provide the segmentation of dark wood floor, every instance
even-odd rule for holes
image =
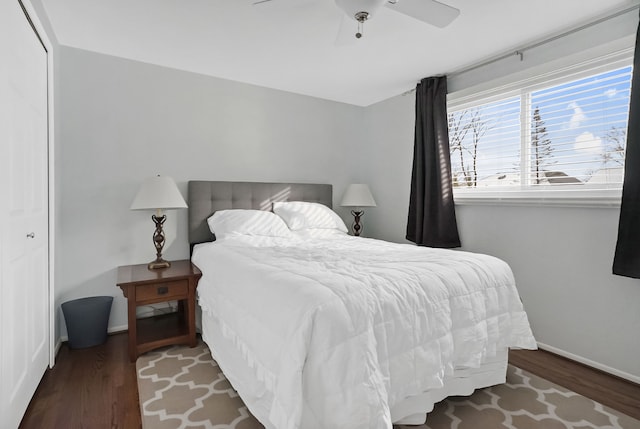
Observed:
[[[65,342],[59,351],[54,368],[46,372],[23,418],[20,428],[39,429],[77,429],[81,428],[92,429],[113,428],[136,429],[141,427],[135,364],[129,361],[128,352],[128,338],[126,334],[110,335],[105,344],[85,349],[70,350]]]
[[[19,427],[23,429],[50,428],[70,429],[83,428],[92,429],[113,428],[136,429],[141,427],[135,366],[128,358],[126,334],[111,335],[105,344],[87,349],[71,350],[64,344],[58,355],[55,367],[47,371]],[[640,385],[620,379],[544,351],[516,351],[510,353],[510,361],[517,366],[636,418],[640,420]]]
[[[640,385],[631,382],[543,350],[532,351],[524,350],[510,351],[509,358],[510,363],[573,391],[640,420]]]

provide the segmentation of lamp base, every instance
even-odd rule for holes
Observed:
[[[151,270],[166,268],[170,267],[170,262],[163,259],[162,256],[162,250],[164,245],[165,239],[164,232],[162,226],[166,219],[166,215],[158,216],[154,214],[152,217],[156,227],[153,235],[153,239],[154,245],[156,249],[156,259],[148,264],[148,269]]]
[[[354,217],[354,222],[352,225],[353,231],[353,235],[356,236],[360,236],[360,235],[362,231],[362,225],[360,221],[361,218],[364,213],[362,210],[352,210],[351,213]]]
[[[157,259],[153,261],[148,264],[148,269],[151,270],[159,269],[168,268],[171,266],[170,262],[165,260],[161,258],[157,258]]]

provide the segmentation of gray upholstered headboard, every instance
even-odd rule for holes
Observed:
[[[272,210],[272,203],[276,201],[300,201],[317,202],[332,207],[332,185],[328,184],[267,183],[255,182],[198,181],[197,181],[188,181],[189,239],[192,249],[195,244],[211,241],[215,238],[207,226],[207,220],[216,210],[233,209],[247,209]]]

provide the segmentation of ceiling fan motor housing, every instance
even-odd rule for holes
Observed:
[[[385,4],[387,0],[335,0],[336,5],[342,10],[352,19],[357,20],[356,15],[366,11],[367,15],[367,19],[371,19],[381,7]]]

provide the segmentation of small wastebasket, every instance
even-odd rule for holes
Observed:
[[[107,331],[110,312],[113,300],[113,296],[97,296],[77,299],[66,302],[61,305],[66,324],[68,335],[68,344],[70,348],[75,349],[90,347],[105,343],[107,336]]]

